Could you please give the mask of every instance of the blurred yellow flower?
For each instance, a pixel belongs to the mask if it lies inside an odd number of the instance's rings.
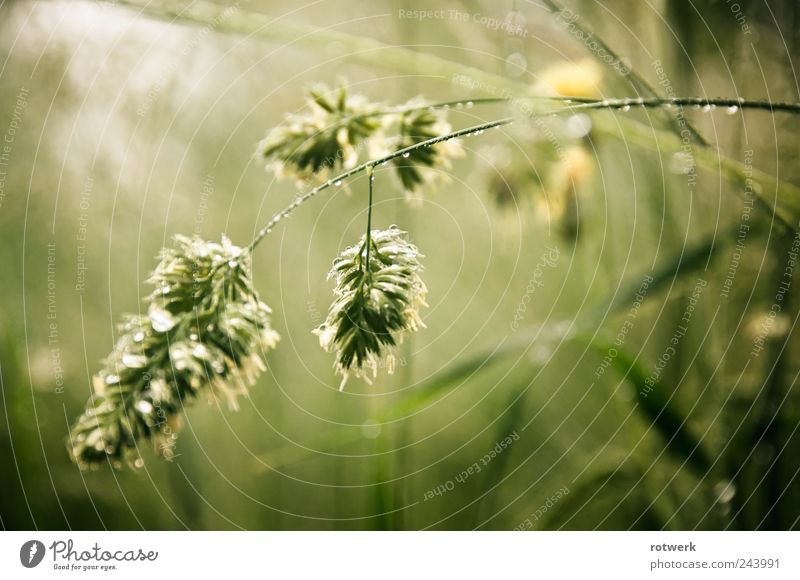
[[[543,70],[539,75],[539,81],[535,87],[535,93],[554,94],[563,96],[586,97],[600,97],[600,87],[603,75],[600,67],[593,59],[584,59],[576,62],[564,62],[553,65]]]

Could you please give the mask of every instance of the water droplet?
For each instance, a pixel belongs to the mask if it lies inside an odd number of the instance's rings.
[[[189,336],[190,339],[194,341],[198,340],[199,337],[198,336],[196,333],[191,333]]]
[[[144,355],[138,354],[126,353],[121,357],[122,364],[129,368],[137,369],[142,368],[147,364],[147,359]]]
[[[739,107],[737,105],[733,105],[726,108],[726,114],[731,115],[735,114],[739,111]]]
[[[456,109],[463,109],[464,105],[465,104],[460,102],[456,104]]]
[[[630,105],[626,105],[628,104],[621,106],[621,110],[622,112],[626,112],[630,111],[631,108]]]
[[[565,129],[570,138],[577,139],[585,136],[592,130],[592,123],[591,119],[588,115],[581,113],[572,115],[565,120]]]
[[[107,385],[111,385],[118,384],[120,381],[120,377],[117,375],[111,374],[113,375],[107,375],[105,378],[105,382]]]
[[[509,55],[506,60],[505,69],[508,74],[513,77],[518,77],[525,73],[527,69],[527,60],[525,56],[518,52],[516,52]]]
[[[136,343],[142,342],[145,336],[144,332],[141,332],[141,331],[134,334],[133,339]]]
[[[379,165],[384,166],[388,165],[389,162],[388,161],[384,161]]]
[[[469,109],[473,108],[474,107],[474,103],[471,101],[470,101],[466,103],[466,108]]]
[[[705,104],[702,108],[702,111],[705,112],[709,112],[713,110],[715,108],[714,105],[709,104]]]
[[[381,426],[374,421],[375,420],[369,419],[362,425],[362,432],[365,437],[369,439],[373,439],[377,438],[380,434],[382,429]]]
[[[234,260],[230,260],[229,262],[228,260],[228,267],[232,268],[236,268],[238,266],[238,262]]]
[[[141,468],[144,466],[144,462],[141,458],[137,458],[134,462],[134,467],[137,468]]]
[[[136,409],[142,414],[149,415],[153,410],[153,405],[149,402],[145,400],[139,400],[135,405]]]
[[[197,358],[205,358],[208,354],[208,349],[202,344],[197,344],[192,351],[193,355]]]
[[[723,504],[729,503],[734,497],[736,493],[735,485],[731,481],[724,480],[714,485],[714,490],[717,496],[717,502]]]
[[[169,285],[165,285],[161,287],[161,293],[165,295],[169,293],[170,291],[170,287]]]
[[[691,153],[680,151],[673,154],[670,160],[669,167],[672,172],[678,174],[689,174],[693,169],[695,165],[694,159]]]
[[[110,455],[114,453],[114,447],[110,445],[109,445],[105,447],[105,452]]]
[[[531,360],[536,364],[544,364],[548,362],[551,358],[553,353],[551,349],[545,345],[539,345],[530,351],[529,355]]]
[[[151,306],[149,313],[149,316],[153,329],[158,332],[167,332],[173,328],[176,325],[177,321],[172,314],[165,310],[156,306]]]
[[[410,156],[410,152],[406,152],[402,154],[402,157],[405,158],[409,158]]]
[[[342,185],[342,180],[336,180],[334,183],[335,187],[336,185],[337,187]]]

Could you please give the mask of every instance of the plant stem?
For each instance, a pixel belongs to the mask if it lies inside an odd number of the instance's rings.
[[[632,99],[628,98],[616,99],[569,99],[580,104],[565,108],[572,110],[587,109],[624,109],[628,107],[642,107],[646,108],[691,106],[701,108],[707,107],[709,111],[717,107],[730,107],[733,113],[740,109],[753,109],[777,112],[800,113],[800,103],[778,102],[755,100],[748,100],[740,98],[714,98],[692,97],[660,98],[640,98]]]
[[[620,98],[602,99],[581,97],[530,95],[512,95],[505,97],[493,97],[456,100],[393,110],[382,111],[377,114],[399,114],[424,109],[444,109],[466,105],[498,104],[524,100],[543,101],[553,101],[563,103],[567,106],[549,111],[541,111],[542,115],[586,109],[622,109],[629,107],[655,108],[676,106],[711,107],[710,111],[718,107],[735,107],[739,109],[752,109],[776,112],[800,113],[800,103],[780,102],[734,98],[679,97],[671,98],[654,97],[650,98]],[[370,116],[366,114],[353,117]]]
[[[486,130],[509,124],[514,120],[510,118],[504,118],[459,130],[442,136],[435,137],[395,151],[383,157],[365,162],[329,180],[298,197],[282,211],[274,215],[269,221],[257,234],[247,247],[247,251],[251,252],[265,236],[269,234],[279,222],[286,218],[298,207],[327,188],[365,170],[390,161],[419,148],[432,145],[456,138],[480,133]]]
[[[341,125],[345,125],[353,120],[381,116],[398,115],[421,110],[437,110],[455,108],[459,109],[464,106],[512,103],[519,101],[550,101],[564,104],[568,106],[550,111],[541,111],[541,114],[553,114],[584,109],[624,109],[628,107],[657,108],[662,107],[666,108],[690,106],[699,108],[708,107],[712,110],[719,107],[742,109],[752,109],[776,112],[800,113],[800,103],[776,102],[735,98],[673,97],[632,98],[628,97],[603,99],[580,97],[540,95],[510,95],[503,97],[488,97],[468,99],[461,99],[407,107],[399,107],[348,116],[330,125],[326,130],[333,129]]]
[[[369,184],[368,187],[369,192],[368,203],[367,228],[366,237],[366,254],[365,261],[366,277],[371,278],[371,272],[369,263],[370,257],[371,235],[371,226],[373,202],[373,187],[374,177],[373,172],[374,166],[369,166],[366,170]]]

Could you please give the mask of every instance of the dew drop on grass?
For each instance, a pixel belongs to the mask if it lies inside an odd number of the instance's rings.
[[[127,367],[134,369],[143,368],[147,362],[147,358],[143,355],[137,354],[127,353],[122,356],[121,362]]]
[[[727,504],[733,499],[736,493],[736,489],[733,483],[724,479],[714,486],[714,490],[717,495],[717,502],[721,504]]]
[[[592,130],[592,123],[591,119],[588,115],[581,113],[572,115],[565,120],[565,130],[570,137],[574,139],[578,139],[587,135]]]
[[[377,424],[374,420],[368,419],[362,426],[362,432],[364,436],[369,439],[373,439],[377,438],[380,434],[382,430],[381,425]]]
[[[737,105],[733,105],[726,108],[726,114],[731,115],[735,114],[739,111],[739,107]]]
[[[676,174],[683,174],[685,175],[690,173],[694,167],[695,162],[692,154],[684,151],[680,151],[672,155],[669,164],[669,169]]]
[[[505,69],[508,74],[513,77],[520,77],[527,69],[528,62],[525,56],[518,52],[514,52],[506,58]]]
[[[405,158],[409,158],[410,156],[410,152],[406,152],[402,154],[402,157]]]
[[[334,185],[338,187],[342,185],[342,180],[336,180],[334,183]]]
[[[149,316],[153,329],[158,332],[167,332],[173,328],[177,322],[175,318],[166,310],[156,307],[151,307],[149,314]]]

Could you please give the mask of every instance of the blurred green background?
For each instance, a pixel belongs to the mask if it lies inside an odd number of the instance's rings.
[[[340,394],[331,361],[310,331],[323,320],[333,287],[324,279],[332,259],[364,232],[366,182],[363,176],[304,205],[257,249],[253,274],[283,339],[239,412],[199,402],[187,412],[172,463],[144,452],[145,468],[81,472],[69,459],[63,440],[91,391],[91,376],[111,348],[120,315],[140,309],[156,254],[176,232],[216,239],[224,232],[241,246],[298,192],[292,183],[277,181],[253,155],[255,144],[289,112],[303,111],[302,91],[312,82],[346,83],[372,100],[398,105],[420,94],[433,101],[489,96],[485,86],[469,89],[452,80],[466,66],[506,79],[503,89],[540,86],[550,67],[592,59],[592,53],[537,2],[409,2],[242,2],[224,18],[204,26],[100,2],[3,2],[0,6],[0,179],[0,256],[3,274],[0,307],[0,515],[4,529],[797,529],[800,516],[800,394],[797,389],[797,287],[792,283],[772,323],[766,322],[793,247],[794,232],[756,206],[743,241],[739,235],[749,186],[771,199],[780,193],[761,183],[733,179],[713,161],[700,168],[691,188],[680,155],[661,139],[670,132],[668,115],[657,109],[591,113],[592,132],[578,135],[561,118],[548,120],[553,132],[524,123],[463,140],[467,155],[453,165],[450,183],[426,191],[420,207],[410,207],[389,172],[377,171],[375,224],[402,226],[424,254],[430,307],[423,312],[426,328],[402,346],[398,371],[368,384],[352,379]],[[568,6],[660,91],[657,59],[676,95],[798,101],[797,71],[800,7],[796,2],[738,0],[739,13],[722,1],[636,3],[586,0]],[[798,184],[798,117],[767,112],[686,109],[686,117],[721,153],[790,184]],[[641,97],[627,78],[598,63],[600,97]],[[503,106],[451,110],[450,123],[459,128],[506,115]],[[567,211],[543,213],[541,200],[557,191],[566,171],[570,180]],[[700,280],[705,282],[685,334],[659,368]],[[565,148],[580,147],[587,164],[565,169],[550,134]],[[251,14],[269,15],[269,26],[236,34],[227,30]],[[409,9],[442,9],[445,15],[424,20],[400,16]],[[497,26],[514,9],[524,35]],[[647,275],[653,278],[639,311],[634,295]],[[540,267],[549,247],[559,250],[554,266]],[[659,382],[647,397],[644,380],[658,371]],[[302,35],[295,24],[326,32]],[[621,327],[628,333],[610,356]]]

